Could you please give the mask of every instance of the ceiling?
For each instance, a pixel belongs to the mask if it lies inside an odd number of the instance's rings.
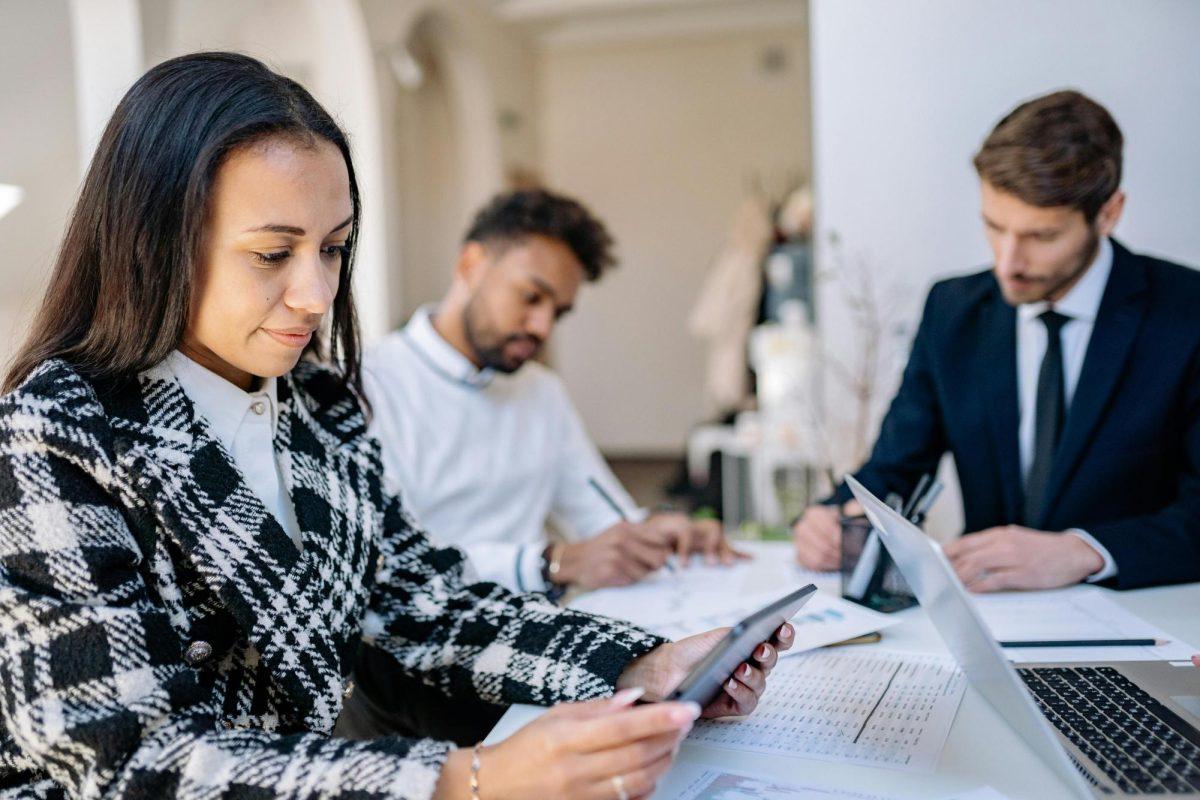
[[[541,45],[549,47],[565,47],[671,36],[707,35],[805,24],[807,19],[807,0],[491,0],[491,10],[497,17],[526,31]]]

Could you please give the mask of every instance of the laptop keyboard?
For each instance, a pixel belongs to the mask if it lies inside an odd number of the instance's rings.
[[[1133,794],[1183,794],[1200,791],[1200,732],[1116,670],[1109,667],[1038,667],[1016,669],[1044,714],[1058,730],[1092,760],[1122,791]]]

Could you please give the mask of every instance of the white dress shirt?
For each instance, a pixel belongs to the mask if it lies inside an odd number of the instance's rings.
[[[463,548],[480,577],[521,592],[546,588],[541,575],[541,554],[545,547],[547,520],[573,538],[590,537],[619,522],[622,517],[588,482],[595,479],[631,521],[645,516],[617,481],[590,440],[559,378],[544,365],[531,361],[510,375],[476,367],[436,331],[431,322],[433,306],[419,309],[404,329],[389,334],[365,354],[364,385],[372,407],[371,430],[381,442],[387,490],[399,494],[436,542]]]
[[[275,378],[267,378],[259,390],[248,393],[179,352],[174,350],[167,359],[168,364],[184,391],[208,425],[213,434],[232,457],[248,486],[274,516],[299,549],[303,547],[293,505],[284,485],[274,447],[274,436],[278,420],[278,409]]]
[[[1111,243],[1106,237],[1101,239],[1094,261],[1078,281],[1052,308],[1070,318],[1061,329],[1065,403],[1069,413],[1101,301],[1111,272],[1113,256]],[[1037,384],[1042,360],[1047,346],[1047,328],[1038,317],[1052,305],[1043,301],[1019,305],[1017,309],[1017,368],[1019,411],[1019,450],[1022,479],[1026,478],[1032,463],[1034,450]],[[1081,529],[1072,529],[1068,532],[1080,537],[1098,552],[1105,562],[1102,569],[1087,579],[1093,583],[1116,575],[1117,569],[1111,553],[1090,535]]]

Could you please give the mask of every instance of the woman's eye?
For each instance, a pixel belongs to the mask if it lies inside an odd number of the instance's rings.
[[[275,265],[280,263],[290,255],[290,251],[284,250],[280,251],[260,252],[254,251],[253,255],[256,260],[265,265]]]
[[[330,245],[323,248],[322,251],[323,255],[330,258],[337,257],[343,262],[349,257],[349,247],[346,245]]]

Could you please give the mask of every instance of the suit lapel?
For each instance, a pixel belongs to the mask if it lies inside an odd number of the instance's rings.
[[[981,310],[981,355],[976,385],[983,395],[982,406],[989,409],[988,425],[996,458],[996,465],[1006,517],[1010,519],[1020,519],[1023,493],[1020,472],[1018,444],[1018,414],[1015,309],[1004,302],[996,289]]]
[[[289,696],[289,711],[315,729],[330,729],[340,709],[341,674],[334,630],[321,619],[320,556],[329,556],[330,547],[305,534],[305,555],[301,554],[285,531],[248,486],[229,455],[208,429],[165,364],[141,375],[144,419],[121,419],[118,424],[130,434],[130,444],[117,460],[132,477],[142,504],[152,508],[163,529],[226,608],[271,672],[276,683]],[[295,424],[290,406],[295,394],[281,401],[281,424]],[[321,531],[316,538],[329,539],[330,531]]]
[[[1049,500],[1045,505],[1041,519],[1026,522],[1036,527],[1046,524],[1071,477],[1077,468],[1118,384],[1135,342],[1146,311],[1146,277],[1144,269],[1135,256],[1113,240],[1113,266],[1099,309],[1046,489]]]

